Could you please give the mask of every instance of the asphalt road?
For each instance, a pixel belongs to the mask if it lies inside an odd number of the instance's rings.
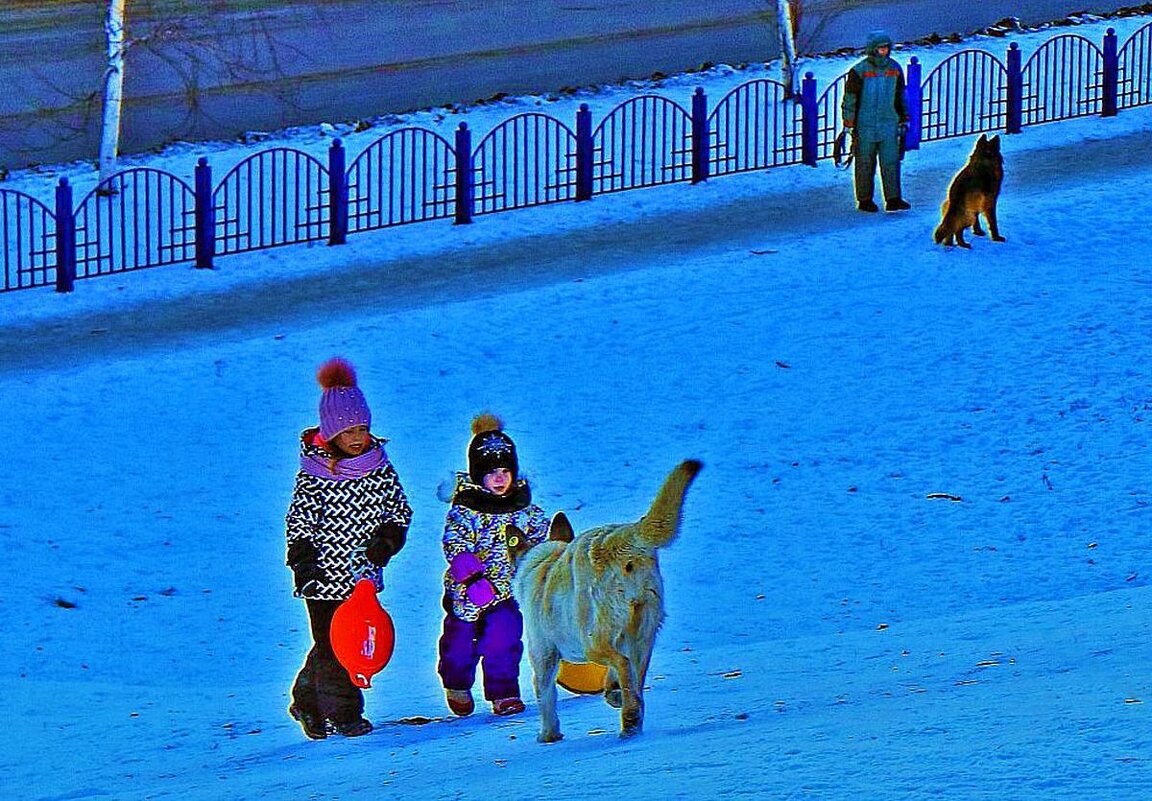
[[[454,0],[236,0],[198,4],[153,0],[156,14],[135,16],[129,1],[129,35],[149,34],[156,48],[138,46],[129,53],[122,145],[124,152],[144,150],[172,140],[233,137],[241,132],[328,121],[343,121],[506,94],[542,92],[681,71],[709,62],[740,63],[773,59],[777,54],[767,0]],[[0,86],[21,88],[0,93],[0,165],[7,168],[95,156],[103,50],[102,5],[88,0],[21,0],[4,3],[0,15]],[[1107,11],[1118,4],[1067,0],[806,0],[801,23],[801,47],[811,53],[858,45],[865,31],[883,26],[898,40],[911,40],[936,32],[969,31],[1012,15],[1029,24],[1059,18],[1077,10]],[[208,10],[175,13],[177,5]]]

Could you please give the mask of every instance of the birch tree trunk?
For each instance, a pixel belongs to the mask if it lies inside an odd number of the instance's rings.
[[[775,0],[777,16],[777,27],[780,44],[782,63],[782,81],[786,88],[786,97],[794,97],[798,90],[797,73],[796,28],[793,13],[793,0]]]
[[[105,77],[103,111],[99,157],[99,180],[102,184],[116,172],[120,135],[124,74],[125,28],[126,0],[109,0],[108,13],[105,24],[107,47],[107,65]]]

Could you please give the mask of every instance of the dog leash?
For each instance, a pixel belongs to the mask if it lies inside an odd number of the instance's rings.
[[[839,169],[846,169],[850,166],[855,154],[855,149],[854,145],[855,133],[854,129],[844,127],[834,141],[833,150],[833,157],[834,165]],[[852,136],[852,144],[849,146],[849,137]]]

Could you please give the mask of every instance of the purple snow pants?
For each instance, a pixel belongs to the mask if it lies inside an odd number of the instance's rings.
[[[489,701],[505,698],[520,697],[518,678],[522,649],[523,618],[515,599],[510,599],[494,605],[475,622],[461,620],[449,611],[445,616],[442,635],[439,642],[439,658],[438,671],[445,689],[470,690],[474,684],[477,665],[482,661],[484,696]],[[446,606],[450,606],[450,601],[446,599]]]

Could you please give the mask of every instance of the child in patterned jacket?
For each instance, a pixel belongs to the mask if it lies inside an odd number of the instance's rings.
[[[351,364],[338,358],[323,363],[316,376],[323,389],[319,409],[320,427],[306,429],[301,436],[300,464],[286,521],[287,562],[294,575],[295,594],[305,600],[314,643],[294,683],[289,711],[310,739],[324,739],[330,731],[351,737],[369,733],[373,726],[363,717],[364,697],[336,658],[328,636],[333,614],[363,576],[373,578],[379,590],[383,566],[404,546],[412,512],[397,474],[384,450],[385,440],[371,435],[371,414]]]
[[[438,671],[446,691],[448,707],[458,716],[468,715],[474,711],[472,691],[477,666],[482,663],[484,696],[497,716],[515,715],[524,710],[519,688],[519,667],[523,650],[523,619],[510,587],[513,570],[505,538],[505,527],[514,523],[534,545],[547,539],[550,522],[542,509],[533,503],[529,483],[520,477],[516,448],[499,418],[485,412],[472,421],[472,437],[468,450],[468,472],[458,474],[443,537],[443,551],[449,566],[444,575],[444,606],[446,613],[440,640]]]

